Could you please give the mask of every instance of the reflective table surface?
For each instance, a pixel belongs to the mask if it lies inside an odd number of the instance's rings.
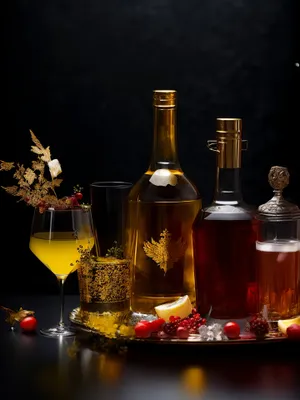
[[[21,333],[19,329],[11,332],[5,321],[5,314],[1,311],[0,329],[0,399],[14,399],[27,397],[31,399],[118,400],[141,400],[238,399],[299,399],[300,387],[300,343],[284,342],[286,343],[234,346],[210,346],[199,348],[183,346],[139,345],[127,349],[103,348],[100,342],[82,336],[60,340],[43,337],[39,333],[32,335]],[[59,312],[59,302],[56,296],[0,297],[0,304],[17,310],[21,305],[24,309],[35,310],[40,328],[56,324]],[[66,296],[66,315],[79,304],[79,298],[75,296]]]

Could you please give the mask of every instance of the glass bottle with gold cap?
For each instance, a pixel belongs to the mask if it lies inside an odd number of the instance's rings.
[[[259,207],[256,217],[259,222],[258,237],[256,244],[256,248],[258,271],[259,305],[261,310],[271,323],[283,319],[289,319],[299,315],[300,277],[300,210],[296,204],[291,203],[284,199],[282,192],[285,187],[289,184],[289,173],[286,167],[274,166],[270,170],[268,177],[269,183],[274,191],[274,195],[271,200]],[[273,324],[275,329],[277,324]]]
[[[216,140],[208,141],[208,148],[216,152],[217,158],[217,168],[215,192],[213,203],[197,216],[193,229],[194,243],[196,290],[197,306],[201,314],[207,314],[210,310],[212,318],[221,319],[236,319],[245,318],[257,311],[257,289],[254,259],[256,234],[252,209],[243,202],[240,183],[241,173],[241,156],[243,147],[247,142],[242,139],[242,120],[235,118],[217,118]]]
[[[155,306],[175,300],[184,295],[189,295],[192,302],[195,298],[194,269],[194,261],[192,241],[192,225],[202,205],[200,196],[196,188],[184,174],[179,163],[177,151],[176,118],[177,94],[175,90],[154,90],[153,95],[154,123],[153,149],[149,168],[132,189],[129,195],[129,211],[127,228],[128,238],[126,249],[127,257],[131,257],[134,276],[133,283],[132,310],[142,312],[153,312]]]

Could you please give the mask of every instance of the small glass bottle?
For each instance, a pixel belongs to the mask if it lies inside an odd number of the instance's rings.
[[[298,206],[285,200],[282,195],[282,191],[289,183],[289,173],[286,168],[278,166],[273,166],[270,170],[268,177],[269,183],[274,190],[274,195],[272,199],[259,207],[256,217],[259,223],[258,228],[258,239],[256,242],[256,255],[258,270],[258,282],[259,304],[260,309],[271,323],[283,319],[289,319],[298,315],[300,311],[299,306],[300,274],[300,240],[300,210]]]
[[[237,118],[217,118],[216,140],[208,141],[208,148],[216,152],[217,156],[217,173],[214,199],[211,205],[198,215],[193,226],[197,309],[202,315],[211,312],[211,317],[218,319],[235,319],[246,318],[257,310],[257,293],[254,258],[256,234],[252,209],[243,202],[240,183],[241,173],[241,158],[243,142],[242,135],[242,120]]]
[[[142,312],[153,312],[156,305],[173,301],[184,295],[189,295],[192,303],[195,299],[194,264],[192,237],[192,225],[202,205],[200,196],[196,188],[182,171],[177,155],[176,118],[177,94],[175,90],[155,90],[153,94],[154,124],[154,132],[152,156],[149,168],[131,190],[129,197],[129,210],[127,230],[128,238],[126,247],[127,257],[132,260],[132,269],[134,274],[132,300],[132,310]]]

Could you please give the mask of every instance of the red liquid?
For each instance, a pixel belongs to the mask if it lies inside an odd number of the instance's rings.
[[[257,296],[255,266],[254,260],[256,235],[252,219],[244,220],[228,220],[228,215],[226,219],[205,219],[201,221],[194,228],[194,244],[196,291],[197,306],[201,314],[206,314],[212,306],[211,317],[219,319],[233,319],[244,318],[257,311]],[[212,218],[211,214],[208,218]]]

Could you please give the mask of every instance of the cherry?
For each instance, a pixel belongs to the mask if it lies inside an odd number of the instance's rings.
[[[141,320],[138,322],[149,326],[150,326],[150,321],[146,320]]]
[[[147,321],[146,321],[147,323],[138,322],[135,327],[135,334],[137,338],[146,338],[150,337],[151,333],[150,327],[150,323]]]
[[[300,340],[300,325],[296,324],[293,324],[289,326],[286,331],[288,338],[288,339],[293,340]]]
[[[150,329],[153,331],[151,332],[156,332],[161,330],[163,325],[164,325],[165,321],[163,318],[159,318],[150,322]]]
[[[32,316],[27,316],[29,317],[26,317],[20,321],[20,326],[24,333],[25,332],[32,332],[36,331],[37,326],[37,322],[36,318]]]
[[[223,331],[226,336],[230,339],[238,339],[240,334],[240,326],[235,322],[227,322],[224,326]]]
[[[82,201],[83,196],[84,195],[80,192],[76,192],[75,195],[76,199],[80,201],[81,199]]]
[[[189,336],[189,332],[187,328],[181,326],[179,327],[178,327],[176,332],[176,336],[181,339],[187,339]]]

